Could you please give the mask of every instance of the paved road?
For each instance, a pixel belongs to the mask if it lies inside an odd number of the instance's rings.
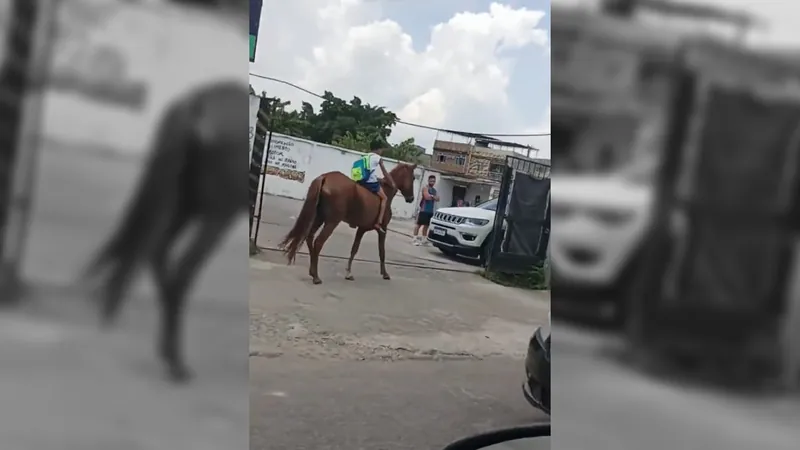
[[[188,336],[188,359],[198,375],[194,385],[179,390],[164,383],[154,352],[154,337],[158,316],[149,280],[144,276],[126,307],[120,327],[103,334],[97,329],[96,310],[73,280],[91,253],[113,227],[139,171],[139,161],[111,159],[71,148],[49,145],[41,155],[41,164],[24,273],[33,283],[33,300],[21,310],[6,312],[0,319],[0,360],[4,361],[0,377],[0,434],[4,447],[20,450],[105,450],[111,448],[123,450],[163,449],[190,450],[247,449],[249,402],[248,382],[247,265],[246,221],[238,226],[239,238],[232,237],[206,270],[189,309]]]
[[[557,323],[553,327],[553,393],[554,403],[553,428],[555,448],[577,450],[613,449],[618,450],[665,450],[694,448],[708,450],[781,450],[796,449],[800,438],[800,402],[795,398],[742,396],[720,390],[682,385],[666,377],[647,376],[622,364],[614,355],[618,345],[614,337],[597,333],[585,333]]]
[[[251,261],[251,445],[253,449],[382,449],[438,449],[457,438],[498,427],[517,425],[546,419],[527,404],[521,394],[524,355],[533,330],[547,321],[550,295],[495,286],[473,274],[391,266],[392,281],[382,280],[374,263],[364,262],[354,264],[355,282],[343,280],[344,261],[325,259],[320,267],[323,284],[315,287],[307,277],[306,258],[301,256],[295,266],[286,266],[281,254],[266,252]],[[532,447],[518,443],[501,450]]]
[[[463,361],[441,362],[412,360],[397,362],[368,361],[360,362],[317,360],[294,358],[253,358],[251,362],[252,395],[251,400],[251,448],[255,450],[370,449],[393,450],[435,450],[460,437],[498,427],[521,425],[541,418],[520,395],[520,365],[518,360],[501,358],[485,361]],[[549,450],[546,442],[536,446],[521,442],[499,446],[492,450]]]

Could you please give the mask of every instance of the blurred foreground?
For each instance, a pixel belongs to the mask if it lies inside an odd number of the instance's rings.
[[[13,261],[27,290],[20,306],[3,310],[0,319],[0,399],[0,447],[18,450],[167,449],[248,449],[247,270],[245,224],[240,222],[205,270],[190,297],[186,328],[186,357],[198,376],[191,385],[178,387],[166,381],[155,350],[160,313],[149,278],[143,277],[123,307],[121,320],[113,329],[100,331],[97,307],[77,280],[85,264],[121,219],[162,112],[177,97],[203,84],[223,80],[241,80],[245,90],[246,58],[235,58],[237,50],[247,46],[244,32],[209,11],[190,10],[161,2],[38,2],[47,17],[57,17],[57,45],[41,112],[25,107],[26,133],[36,133],[43,139],[23,139],[17,150],[14,178],[3,177],[3,191],[12,190],[9,212],[18,226],[4,226],[3,262]],[[4,39],[13,21],[8,12],[33,6],[34,2],[1,2]],[[21,66],[7,50],[2,53],[4,68]],[[17,37],[25,38],[24,30],[16,29]]]
[[[614,335],[588,331],[557,321],[553,326],[554,382],[553,448],[580,450],[612,449],[617,450],[669,450],[673,449],[736,450],[755,449],[784,450],[795,449],[800,441],[800,430],[797,426],[800,415],[800,402],[797,397],[780,393],[768,394],[751,390],[731,390],[706,382],[700,382],[663,368],[645,371],[628,363],[624,357],[624,342]]]
[[[4,448],[23,450],[67,449],[71,450],[220,449],[246,449],[248,444],[247,361],[245,355],[246,332],[242,312],[191,308],[188,324],[188,357],[199,375],[190,386],[177,388],[165,380],[159,362],[154,356],[154,334],[157,310],[147,298],[132,298],[121,325],[113,330],[101,331],[96,321],[96,308],[81,295],[64,290],[34,291],[32,299],[21,310],[4,312],[0,319],[0,359],[4,362],[0,375],[0,433]]]
[[[553,264],[554,356],[553,414],[555,447],[573,450],[610,449],[785,449],[798,447],[800,412],[797,390],[800,385],[800,302],[796,264],[800,200],[796,188],[800,173],[800,70],[795,51],[748,47],[746,38],[758,16],[729,7],[735,2],[642,1],[608,2],[599,11],[553,8],[554,51],[560,55],[553,70],[554,186]],[[603,324],[614,330],[608,334],[577,332],[566,323]]]

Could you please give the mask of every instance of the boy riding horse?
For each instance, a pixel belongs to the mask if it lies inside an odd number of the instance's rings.
[[[387,201],[387,197],[382,188],[376,171],[379,167],[384,177],[396,191],[397,189],[396,185],[390,174],[384,166],[381,155],[382,155],[384,146],[383,142],[379,140],[373,140],[370,145],[370,153],[368,153],[354,163],[352,169],[352,179],[365,188],[379,196],[380,200],[379,212],[375,226],[376,230],[381,233],[385,233],[386,231],[383,226],[383,222]]]

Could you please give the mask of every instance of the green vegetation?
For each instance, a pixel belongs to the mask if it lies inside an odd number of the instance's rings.
[[[270,127],[274,132],[310,140],[362,152],[368,151],[371,142],[377,140],[385,143],[384,157],[414,163],[420,163],[425,151],[416,145],[412,137],[396,145],[389,144],[387,140],[397,122],[398,118],[394,113],[383,108],[364,103],[358,96],[347,102],[327,91],[323,94],[323,99],[317,111],[309,102],[302,102],[300,109],[290,109],[291,102],[272,97],[271,110],[268,115],[271,121]],[[266,98],[266,92],[261,94]],[[251,85],[250,92],[254,93]]]
[[[484,270],[480,272],[483,277],[495,283],[506,286],[532,290],[550,290],[547,277],[547,263],[535,266],[529,272],[521,274],[506,274]]]

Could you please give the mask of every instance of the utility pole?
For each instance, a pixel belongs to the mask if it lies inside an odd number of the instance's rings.
[[[250,163],[249,180],[250,219],[249,223],[250,243],[250,255],[258,254],[258,249],[256,240],[258,227],[259,223],[254,223],[257,219],[260,223],[260,215],[256,218],[256,207],[259,202],[258,196],[260,183],[266,183],[265,164],[265,158],[268,154],[272,136],[271,127],[269,123],[272,113],[272,101],[263,92],[260,101],[258,116],[256,123],[254,146]],[[254,231],[254,225],[257,225]]]

